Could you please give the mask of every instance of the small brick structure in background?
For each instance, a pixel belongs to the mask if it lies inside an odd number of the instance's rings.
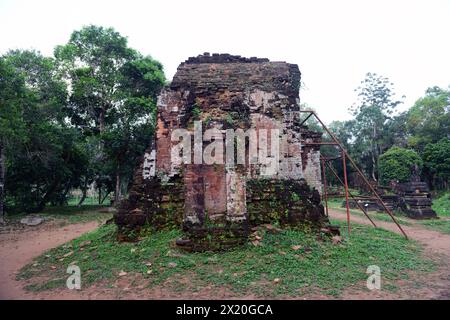
[[[372,183],[386,206],[388,208],[392,211],[403,211],[409,218],[416,219],[433,219],[438,217],[436,213],[432,208],[432,196],[429,188],[425,182],[421,181],[418,173],[411,174],[410,181],[399,183],[392,180],[389,187],[383,187],[377,186],[376,182]],[[380,202],[372,198],[373,199],[362,200],[358,200],[359,205],[363,207],[368,211],[372,211],[385,212],[383,207]],[[359,208],[355,201],[350,199],[349,204],[350,208],[358,209]],[[366,189],[360,187],[360,189],[363,193],[367,193]],[[345,200],[344,202],[343,200],[342,207],[346,206]],[[386,190],[391,193],[386,194]]]
[[[324,212],[320,197],[322,187],[319,145],[304,144],[307,142],[321,142],[321,134],[300,125],[299,99],[300,73],[298,66],[284,62],[271,62],[267,59],[247,58],[225,54],[204,54],[181,63],[170,85],[161,92],[157,104],[158,112],[155,138],[145,154],[140,166],[135,172],[133,185],[128,198],[122,202],[114,218],[118,228],[119,240],[134,240],[141,230],[178,227],[183,229],[185,236],[176,243],[192,251],[224,249],[245,243],[251,228],[260,224],[277,223],[293,227],[323,229],[329,222]],[[269,137],[272,129],[278,129],[283,143],[280,148],[277,170],[272,172],[265,165],[249,163],[248,158],[250,150],[246,150],[246,164],[207,164],[181,163],[173,148],[180,141],[172,141],[172,135],[175,129],[186,129],[193,134],[196,120],[202,122],[201,132],[214,127],[224,135],[227,129],[257,130],[267,129]],[[203,151],[212,142],[199,140]],[[192,154],[196,148],[192,142]]]
[[[430,219],[437,218],[437,214],[432,208],[432,199],[430,191],[426,183],[418,180],[412,181],[398,184],[396,187],[396,191],[399,196],[399,208],[407,214],[409,218],[418,219]]]

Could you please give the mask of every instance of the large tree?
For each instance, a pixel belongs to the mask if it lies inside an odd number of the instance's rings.
[[[77,147],[78,133],[67,123],[64,109],[67,99],[66,83],[59,76],[54,59],[42,56],[39,52],[15,50],[7,53],[3,58],[10,67],[23,81],[22,95],[19,103],[6,103],[7,109],[3,109],[8,116],[15,115],[16,123],[20,123],[20,128],[15,124],[10,130],[11,135],[5,135],[9,141],[6,145],[7,170],[5,179],[7,184],[6,195],[11,206],[28,212],[42,210],[48,202],[56,203],[64,201],[65,197],[78,178],[78,173],[84,162],[82,151]]]
[[[450,90],[445,90],[438,87],[432,87],[427,90],[425,96],[417,100],[408,112],[406,118],[406,126],[410,134],[408,141],[409,145],[422,152],[427,143],[435,143],[441,139],[444,138],[450,139]]]
[[[121,192],[121,177],[130,175],[129,167],[135,165],[136,153],[142,151],[142,146],[147,144],[150,138],[151,132],[149,124],[154,118],[155,103],[157,95],[165,83],[165,79],[162,65],[150,57],[145,57],[127,46],[127,39],[111,28],[105,28],[91,25],[73,32],[68,43],[55,49],[55,55],[72,89],[67,109],[72,123],[82,132],[85,137],[95,137],[94,141],[98,141],[96,163],[92,167],[99,170],[90,171],[101,193],[102,185],[106,194],[112,191],[113,185],[115,190],[115,200],[119,200]],[[90,179],[86,177],[85,182]]]
[[[135,50],[128,48],[127,39],[111,28],[106,28],[95,26],[87,26],[78,31],[74,31],[66,45],[56,46],[55,55],[71,85],[72,90],[68,107],[73,123],[89,133],[102,133],[110,119],[110,113],[121,102],[119,87],[122,75],[120,69],[128,62],[136,58],[138,54]]]
[[[377,180],[378,172],[378,158],[387,147],[390,147],[385,144],[385,137],[383,131],[387,124],[392,118],[393,114],[401,101],[396,99],[393,90],[393,85],[388,78],[372,73],[367,73],[366,78],[362,81],[360,86],[355,90],[358,94],[358,101],[349,109],[354,117],[353,130],[354,142],[359,148],[359,160],[363,163],[365,168],[370,174],[373,180]]]
[[[4,57],[0,57],[0,223],[4,223],[4,208],[5,190],[6,156],[7,148],[9,148],[22,138],[22,133],[24,126],[20,110],[25,94],[25,82],[23,78],[20,74]]]

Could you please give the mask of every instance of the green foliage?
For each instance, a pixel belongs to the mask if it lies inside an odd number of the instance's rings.
[[[381,178],[382,183],[387,184],[391,181],[405,182],[409,181],[410,178],[416,165],[419,169],[423,166],[422,160],[418,154],[414,150],[410,149],[406,149],[398,147],[393,147],[380,156],[379,162]]]
[[[406,125],[410,135],[408,142],[410,145],[420,151],[424,149],[425,145],[429,143],[435,143],[444,138],[450,139],[450,91],[442,89],[438,87],[432,87],[427,90],[425,96],[417,100],[413,107],[407,113]]]
[[[393,116],[386,122],[385,126],[381,128],[381,133],[382,149],[386,150],[392,146],[408,147],[407,138],[408,140],[409,134],[406,125],[407,112],[404,112],[397,115]]]
[[[67,95],[65,82],[58,76],[55,61],[51,58],[43,57],[39,52],[14,50],[7,53],[3,59],[22,83],[15,95],[9,97],[2,108],[2,131],[10,131],[5,135],[6,155],[6,205],[21,211],[41,211],[47,202],[58,203],[65,203],[65,197],[71,186],[79,177],[80,169],[85,162],[83,155],[77,144],[78,139],[77,132],[67,124],[63,110]],[[8,118],[11,122],[3,121]]]
[[[369,72],[361,83],[361,86],[356,89],[359,97],[359,102],[352,106],[351,110],[355,116],[367,110],[375,108],[382,112],[385,116],[390,115],[394,112],[396,108],[402,101],[394,101],[394,95],[392,87],[393,85],[388,78]]]
[[[448,181],[450,178],[450,139],[446,138],[442,138],[441,140],[435,143],[430,143],[425,146],[423,153],[423,158],[425,166],[430,172],[438,177],[442,178],[444,181]]]
[[[77,135],[73,130],[61,128],[44,123],[39,126],[32,127],[27,143],[16,145],[8,160],[8,166],[6,182],[7,188],[7,198],[10,209],[30,212],[41,211],[48,202],[55,204],[65,204],[68,191],[76,184],[86,160],[83,153],[76,147]]]
[[[153,131],[156,114],[156,97],[166,81],[162,65],[148,56],[144,56],[127,46],[127,39],[111,28],[88,26],[72,33],[68,43],[55,49],[55,58],[41,56],[40,52],[25,50],[10,51],[0,59],[0,133],[2,150],[6,155],[6,209],[31,212],[42,210],[46,204],[63,204],[67,202],[69,191],[74,188],[85,190],[94,182],[107,195],[116,185],[127,185],[137,161],[148,144]]]
[[[328,126],[329,129],[342,144],[347,151],[352,152],[354,147],[351,142],[353,138],[352,137],[352,133],[353,129],[354,121],[332,121]],[[321,146],[321,152],[324,157],[331,158],[335,158],[341,156],[340,150],[334,146]],[[327,175],[326,179],[329,184],[340,185],[340,183],[329,169],[326,169]],[[343,177],[343,166],[342,161],[335,161],[333,164],[334,169],[335,169],[340,177]],[[347,171],[350,172],[350,168],[347,168]],[[327,135],[324,135],[325,138]]]
[[[200,120],[202,112],[201,108],[198,105],[194,104],[192,108],[191,114],[192,114],[193,119],[197,121]]]
[[[105,28],[91,25],[73,32],[68,43],[55,49],[55,55],[66,80],[71,84],[72,90],[67,108],[67,113],[72,123],[83,135],[90,151],[94,147],[97,156],[90,158],[89,169],[84,176],[84,185],[94,180],[99,188],[104,188],[107,194],[117,186],[116,195],[121,192],[122,179],[126,182],[131,179],[133,170],[137,161],[150,141],[156,118],[156,98],[165,83],[165,77],[161,63],[128,47],[127,39],[111,28]]]
[[[0,137],[3,137],[0,142],[6,146],[6,144],[13,144],[22,138],[22,134],[24,129],[24,124],[21,115],[21,109],[26,93],[25,81],[23,76],[14,67],[10,62],[3,57],[0,57]]]
[[[383,130],[388,124],[393,113],[401,101],[395,100],[395,96],[389,79],[378,75],[374,73],[367,73],[365,80],[362,81],[362,85],[356,89],[359,99],[350,109],[355,118],[352,124],[352,133],[355,140],[354,145],[358,147],[354,152],[358,157],[361,162],[365,164],[365,169],[369,172],[373,180],[377,180],[378,168],[378,158],[384,150],[384,137]]]
[[[128,108],[132,107],[134,111],[140,111],[139,115],[149,114],[147,107],[156,96],[164,84],[165,80],[162,65],[150,57],[144,57],[139,53],[127,46],[127,39],[111,28],[105,28],[91,25],[73,32],[68,43],[55,49],[55,56],[66,79],[70,82],[73,89],[68,107],[72,122],[88,134],[102,133],[108,125],[114,125],[123,112],[128,112]],[[127,100],[135,98],[131,103]]]
[[[387,78],[380,77],[375,74],[369,74],[358,89],[360,99],[350,110],[355,118],[348,121],[342,122],[337,121],[330,124],[331,129],[363,170],[375,181],[381,175],[379,162],[381,154],[393,146],[415,150],[424,161],[424,166],[421,177],[431,188],[448,189],[448,143],[450,135],[450,91],[435,87],[427,89],[425,97],[419,99],[412,108],[399,114],[394,114],[395,109],[401,102],[395,100],[391,85]],[[322,152],[331,158],[337,156],[337,152],[329,148],[323,147]],[[337,171],[342,174],[342,165],[337,163]],[[407,172],[409,168],[399,168],[399,171]],[[330,182],[336,183],[331,175]],[[400,164],[392,162],[392,167]],[[394,179],[397,172],[391,174]],[[381,182],[386,183],[386,178]]]
[[[163,70],[163,67],[161,63],[153,59],[149,56],[144,57],[140,57],[128,62],[122,67],[121,71],[123,78],[121,82],[121,86],[123,90],[128,92],[132,97],[146,97],[156,99],[157,95],[162,88],[166,80]]]
[[[21,115],[21,107],[24,100],[25,92],[25,82],[23,78],[11,64],[2,57],[0,57],[0,223],[4,223],[5,201],[5,185],[6,159],[6,155],[10,152],[13,145],[21,141],[23,137],[24,125]]]
[[[304,125],[307,125],[310,130],[317,132],[324,132],[324,130],[322,126],[317,119],[313,116],[311,116],[305,123],[304,121]],[[303,110],[308,110],[317,111],[316,108],[305,103],[301,103],[300,108]],[[304,113],[299,121],[300,123],[307,118],[310,114],[308,113]]]

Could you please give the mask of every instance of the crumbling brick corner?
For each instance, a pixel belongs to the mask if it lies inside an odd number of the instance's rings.
[[[284,226],[321,229],[329,222],[320,200],[321,188],[320,147],[309,142],[320,142],[321,134],[300,125],[299,98],[300,72],[297,65],[257,58],[246,58],[224,54],[205,54],[187,60],[179,66],[171,84],[162,91],[158,99],[157,127],[154,141],[144,155],[141,165],[136,171],[133,185],[128,199],[123,201],[115,216],[120,240],[132,240],[144,229],[182,228],[185,236],[176,243],[189,250],[197,251],[225,249],[246,243],[251,228],[263,224],[276,222]],[[217,139],[196,138],[197,133],[204,134],[207,129],[214,129],[217,134],[225,136],[228,129],[256,132],[256,138],[261,139],[266,131],[269,152],[266,163],[252,163],[249,159],[260,151],[252,149],[245,143],[245,162],[240,164],[195,162],[195,157],[199,155],[195,141],[199,142],[201,150],[207,150]],[[180,142],[173,139],[173,134],[179,128],[193,134],[192,162],[186,162],[176,149]],[[272,149],[272,140],[279,138],[281,142],[279,149]],[[269,134],[277,131],[278,136]]]

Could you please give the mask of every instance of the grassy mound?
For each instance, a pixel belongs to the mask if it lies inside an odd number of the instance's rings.
[[[22,269],[17,278],[39,280],[28,286],[28,290],[44,290],[59,287],[64,289],[67,276],[66,270],[69,264],[80,266],[83,288],[101,280],[112,286],[120,275],[140,274],[149,288],[161,284],[176,291],[188,290],[195,291],[205,286],[224,287],[235,294],[252,294],[269,297],[286,296],[298,296],[311,292],[337,295],[346,287],[353,286],[364,288],[367,277],[366,270],[369,265],[378,265],[381,269],[383,283],[393,290],[392,280],[408,278],[412,271],[419,272],[432,269],[431,263],[421,258],[421,249],[415,242],[404,240],[401,236],[382,230],[364,226],[355,225],[350,239],[345,239],[340,245],[335,245],[328,241],[317,241],[313,235],[291,230],[284,230],[275,234],[261,231],[262,239],[260,245],[256,246],[250,243],[242,248],[220,253],[186,253],[174,247],[174,240],[181,235],[178,231],[167,231],[155,233],[138,243],[118,243],[115,239],[116,226],[112,225],[104,225],[97,230],[49,251]]]

